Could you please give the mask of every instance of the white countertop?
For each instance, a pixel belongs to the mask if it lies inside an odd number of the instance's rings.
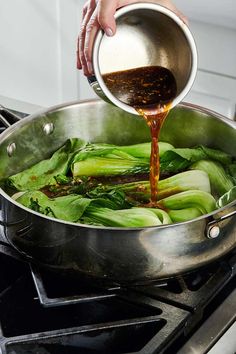
[[[17,99],[12,98],[0,95],[0,104],[5,107],[13,110],[25,113],[31,114],[38,111],[42,109],[43,107],[41,106],[26,102],[17,100]]]

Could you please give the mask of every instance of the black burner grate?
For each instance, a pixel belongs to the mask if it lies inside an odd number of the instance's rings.
[[[47,272],[40,271],[35,265],[31,265],[31,270],[33,278],[39,298],[41,305],[47,307],[65,305],[69,305],[81,302],[92,300],[98,300],[115,296],[118,292],[120,288],[119,286],[115,287],[114,286],[110,287],[98,286],[92,281],[88,282],[81,279],[78,282],[74,279],[67,277],[63,277],[59,274]]]
[[[101,289],[84,283],[78,284],[73,288],[72,284],[75,280],[69,279],[64,284],[62,278],[50,272],[41,272],[34,266],[30,266],[0,252],[1,275],[0,280],[0,347],[3,354],[33,354],[108,353],[114,354],[141,353],[145,354],[160,353],[172,353],[177,347],[176,341],[182,341],[196,322],[196,315],[201,317],[207,304],[228,284],[233,284],[235,256],[231,255],[221,261],[181,278],[171,280],[166,283],[128,288]],[[42,305],[39,300],[38,291],[43,288],[46,301],[55,300],[46,295],[54,296],[59,303]],[[68,297],[77,298],[75,289],[79,289],[78,302],[68,303]],[[33,277],[37,274],[37,281],[40,286],[36,289],[31,273],[33,268]],[[103,296],[107,293],[113,296]],[[94,294],[90,298],[87,294]]]
[[[1,326],[0,346],[3,353],[38,353],[87,353],[132,353],[145,351],[149,353],[154,353],[156,349],[163,347],[174,337],[174,333],[182,330],[189,316],[187,311],[145,296],[131,290],[121,289],[113,290],[114,294],[109,298],[97,298],[65,306],[45,307],[41,305],[31,276],[29,266],[0,253],[1,275],[0,281],[6,278],[9,273],[8,281],[0,286],[0,322]]]
[[[235,274],[235,270],[231,263],[236,263],[236,257],[232,256],[232,261],[219,261],[208,266],[193,272],[188,275],[170,280],[160,286],[150,285],[152,286],[137,287],[134,289],[154,298],[159,299],[187,310],[191,312],[196,312],[198,308],[201,309],[205,307],[208,303],[228,282]]]

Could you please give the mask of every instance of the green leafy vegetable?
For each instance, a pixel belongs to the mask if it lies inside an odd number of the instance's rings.
[[[191,208],[186,208],[178,210],[169,210],[168,213],[169,217],[171,218],[172,222],[182,222],[191,220],[200,216],[204,214],[199,209],[194,207],[189,207]]]
[[[148,208],[148,210],[152,211],[159,219],[160,220],[162,224],[171,224],[172,222],[172,220],[169,214],[163,210],[162,209],[154,208]]]
[[[90,223],[108,226],[113,226],[138,227],[159,225],[165,223],[170,223],[171,220],[165,211],[153,209],[153,211],[146,208],[135,208],[119,210],[111,209],[112,207],[117,208],[117,199],[109,199],[93,199],[85,198],[81,196],[72,194],[67,196],[53,198],[48,198],[44,193],[37,191],[27,192],[17,198],[16,200],[23,205],[33,210],[49,216],[64,220],[66,221],[75,222],[86,220]]]
[[[147,158],[148,160],[150,159],[151,149],[151,143],[149,142],[150,143],[146,143],[131,145],[118,147],[122,150],[121,151],[125,152],[135,157],[140,158]],[[168,143],[164,142],[160,142],[158,143],[159,149],[159,156],[162,156],[166,151],[174,149],[174,146]]]
[[[227,192],[218,199],[217,203],[217,207],[221,208],[222,207],[223,207],[232,202],[236,200],[236,186],[233,187]]]
[[[211,192],[209,179],[207,174],[203,171],[193,170],[195,171],[190,170],[177,174],[165,179],[159,181],[158,186],[158,199],[162,199],[167,196],[172,195],[184,191],[193,189],[196,190],[201,190],[209,193]],[[89,192],[89,195],[94,198],[94,197],[98,197],[109,191],[114,189],[123,191],[127,196],[137,201],[144,202],[148,202],[150,198],[150,181],[139,181],[137,182],[132,182],[123,184],[109,185],[105,185],[99,186]]]
[[[236,163],[229,155],[221,151],[201,146],[194,148],[174,148],[171,144],[163,142],[159,143],[160,155],[161,176],[167,174],[172,176],[158,181],[158,203],[153,208],[150,202],[150,180],[137,181],[145,174],[149,172],[149,167],[151,144],[145,143],[126,146],[119,146],[107,144],[92,144],[79,139],[69,139],[63,146],[54,153],[50,159],[44,160],[26,170],[8,178],[7,184],[19,191],[12,197],[26,207],[43,214],[70,222],[116,227],[139,227],[154,226],[190,220],[213,211],[217,208],[225,205],[236,199]],[[128,178],[140,174],[134,181],[127,183],[120,183]],[[216,197],[220,197],[218,201],[211,195],[212,190]]]
[[[73,176],[109,176],[129,174],[145,173],[149,173],[149,165],[151,149],[151,142],[147,143],[144,143],[126,146],[119,146],[107,144],[88,144],[74,156],[72,167]],[[166,151],[174,148],[171,144],[163,142],[159,142],[159,148],[160,156],[162,156]]]
[[[206,192],[198,190],[190,190],[188,191],[182,192],[165,198],[159,201],[158,202],[158,206],[162,209],[169,211],[167,210],[177,210],[189,208],[196,208],[200,210],[202,214],[206,214],[211,212],[216,209],[216,202],[213,196],[210,194]]]
[[[232,178],[235,185],[236,185],[236,162],[233,163],[228,166],[228,172]]]
[[[93,177],[102,176],[107,176],[118,175],[143,173],[149,171],[149,161],[134,158],[130,159],[126,158],[126,159],[118,157],[96,157],[94,158],[90,158],[80,161],[73,163],[72,168],[72,172],[74,177],[83,176],[95,176]]]
[[[172,173],[176,173],[181,171],[189,167],[193,163],[203,159],[209,159],[221,162],[221,163],[227,165],[233,160],[231,156],[219,150],[212,149],[202,146],[194,148],[176,148],[169,151],[166,151],[160,159],[161,170],[167,172]]]
[[[25,206],[35,211],[60,219],[73,222],[78,222],[84,213],[87,208],[91,205],[98,208],[102,208],[106,207],[112,209],[117,209],[127,207],[127,203],[125,203],[123,194],[118,192],[113,191],[109,194],[106,195],[106,198],[90,199],[77,194],[72,194],[55,198],[50,198],[46,196],[43,192],[37,191],[33,191],[29,192],[26,192],[15,199],[20,203]]]
[[[223,167],[219,162],[208,160],[200,160],[191,166],[192,169],[195,169],[204,171],[208,174],[210,181],[212,192],[218,196],[218,197],[225,193],[229,190],[234,186],[233,181],[233,180],[230,175],[228,175]]]
[[[49,216],[53,217],[67,221],[76,222],[80,219],[86,209],[91,202],[91,199],[85,198],[81,196],[72,194],[67,196],[58,197],[54,199],[50,199],[43,193],[39,191],[34,191],[32,192],[27,192],[18,198],[17,197],[17,201],[23,205],[33,210]]]
[[[74,158],[74,162],[84,160],[88,158],[97,157],[113,156],[128,157],[143,158],[149,160],[151,152],[151,142],[143,143],[123,146],[119,146],[110,144],[99,143],[95,144],[87,144]],[[158,142],[159,149],[159,153],[161,157],[167,150],[171,150],[174,148],[171,144],[164,142]]]
[[[36,190],[48,185],[57,183],[54,176],[59,175],[66,175],[69,169],[71,159],[76,152],[86,145],[86,144],[83,140],[75,138],[67,140],[65,144],[53,154],[51,158],[46,160],[43,160],[29,168],[8,178],[7,185],[20,191],[31,190]]]
[[[163,211],[157,212],[157,210],[150,209],[146,208],[135,208],[119,210],[111,210],[107,208],[101,208],[89,207],[84,214],[86,222],[90,222],[96,224],[101,224],[105,226],[120,227],[142,227],[162,225],[164,223],[170,223],[171,221],[168,215]]]

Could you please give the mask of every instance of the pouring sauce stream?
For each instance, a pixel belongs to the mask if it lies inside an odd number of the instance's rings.
[[[150,175],[150,182],[151,198],[150,205],[154,207],[157,203],[158,191],[158,184],[160,173],[160,168],[159,149],[158,142],[161,128],[167,116],[173,100],[176,96],[177,88],[175,77],[169,69],[159,66],[150,66],[146,67],[141,67],[133,69],[114,72],[103,75],[103,79],[106,85],[113,95],[121,101],[135,108],[136,110],[145,120],[150,129],[151,137]]]

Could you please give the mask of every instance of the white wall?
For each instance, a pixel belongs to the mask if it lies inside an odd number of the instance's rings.
[[[236,29],[228,28],[217,25],[203,23],[192,20],[190,23],[191,29],[197,44],[198,52],[198,71],[194,85],[190,93],[185,99],[185,101],[189,101],[212,109],[230,118],[235,118],[236,96]]]
[[[233,28],[236,29],[236,0],[173,0],[173,3],[187,16],[191,24],[192,20],[197,21],[204,23],[217,25],[229,28]]]
[[[43,106],[49,106],[73,100],[95,97],[95,95],[81,72],[76,70],[76,44],[80,23],[82,8],[85,1],[81,0],[0,0],[0,95],[9,97]],[[189,17],[190,27],[196,40],[199,56],[199,69],[196,81],[190,93],[185,100],[209,107],[231,117],[235,115],[236,89],[236,0],[207,0],[207,7],[205,0],[192,1],[186,0],[174,0],[177,6]]]
[[[185,100],[207,107],[225,115],[230,118],[235,118],[236,104],[236,0],[225,0],[224,2],[217,0],[207,0],[207,7],[205,0],[192,1],[186,0],[173,0],[178,7],[189,18],[189,25],[196,41],[198,52],[198,73],[193,88],[187,96]]]
[[[11,97],[41,105],[48,106],[73,99],[78,98],[78,85],[75,54],[76,50],[76,41],[79,24],[79,18],[81,11],[81,4],[76,0],[0,0],[0,95]]]

